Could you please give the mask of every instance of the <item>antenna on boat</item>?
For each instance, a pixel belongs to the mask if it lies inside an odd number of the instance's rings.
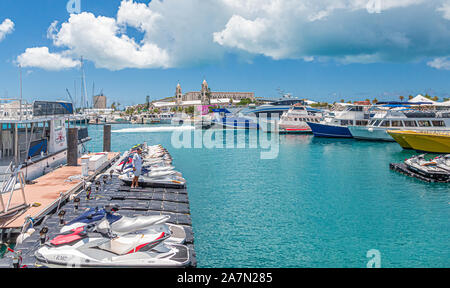
[[[22,120],[22,106],[23,96],[22,91],[23,93],[22,86],[22,68],[20,64],[19,65],[19,70],[20,86],[20,110],[19,108],[20,114],[20,120]]]
[[[85,80],[84,64],[83,60],[83,56],[82,55],[80,60],[81,64],[81,88],[82,98],[82,102],[83,112],[87,106],[88,101],[87,100],[87,90]]]

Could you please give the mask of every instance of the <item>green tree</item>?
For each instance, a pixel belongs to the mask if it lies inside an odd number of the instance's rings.
[[[146,97],[146,106],[148,110],[150,107],[150,97],[148,94]]]
[[[190,106],[185,108],[185,113],[188,114],[193,115],[195,111],[195,107],[194,106]]]
[[[400,101],[403,102],[404,98],[404,96],[399,96]]]
[[[244,98],[242,99],[241,99],[239,103],[236,105],[241,106],[246,106],[252,103],[252,100],[248,98]]]

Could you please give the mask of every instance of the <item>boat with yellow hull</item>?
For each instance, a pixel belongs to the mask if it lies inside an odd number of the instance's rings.
[[[387,130],[388,134],[399,144],[405,149],[413,149],[415,150],[433,153],[450,153],[450,132],[435,132],[403,131]]]

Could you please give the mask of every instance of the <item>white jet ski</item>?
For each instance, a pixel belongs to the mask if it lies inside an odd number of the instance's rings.
[[[425,177],[436,180],[445,182],[450,180],[450,169],[446,168],[445,165],[446,161],[440,157],[430,160],[426,160],[424,155],[418,155],[406,160],[404,162],[408,169]]]
[[[67,223],[61,228],[60,232],[65,233],[78,228],[94,224],[105,219],[114,221],[109,228],[114,234],[121,235],[129,233],[159,233],[163,232],[172,235],[165,241],[168,243],[183,244],[186,239],[186,232],[182,226],[166,223],[170,218],[170,216],[140,216],[132,218],[122,216],[116,213],[118,211],[118,207],[107,206],[103,209],[99,209],[98,207],[89,209],[73,220]]]
[[[142,187],[165,188],[176,188],[178,189],[185,188],[186,181],[181,175],[178,171],[176,173],[168,175],[156,177],[150,177],[146,175],[141,175],[139,178],[139,186]],[[128,173],[119,176],[119,178],[127,184],[131,186],[132,181],[134,177],[133,173]]]
[[[164,244],[163,242],[171,236],[163,232],[159,233],[127,234],[120,236],[108,233],[103,233],[98,231],[91,225],[89,226],[84,226],[57,236],[53,239],[42,246],[35,254],[36,259],[42,264],[49,267],[73,267],[88,268],[111,267],[186,267],[190,262],[190,256],[188,247],[177,244]]]

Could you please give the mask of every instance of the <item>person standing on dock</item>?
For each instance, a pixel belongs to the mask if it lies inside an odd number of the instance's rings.
[[[132,162],[134,174],[134,177],[131,186],[131,188],[138,188],[139,186],[139,177],[141,176],[142,170],[142,164],[143,160],[141,156],[142,152],[141,148],[137,149],[137,153],[134,154]]]

